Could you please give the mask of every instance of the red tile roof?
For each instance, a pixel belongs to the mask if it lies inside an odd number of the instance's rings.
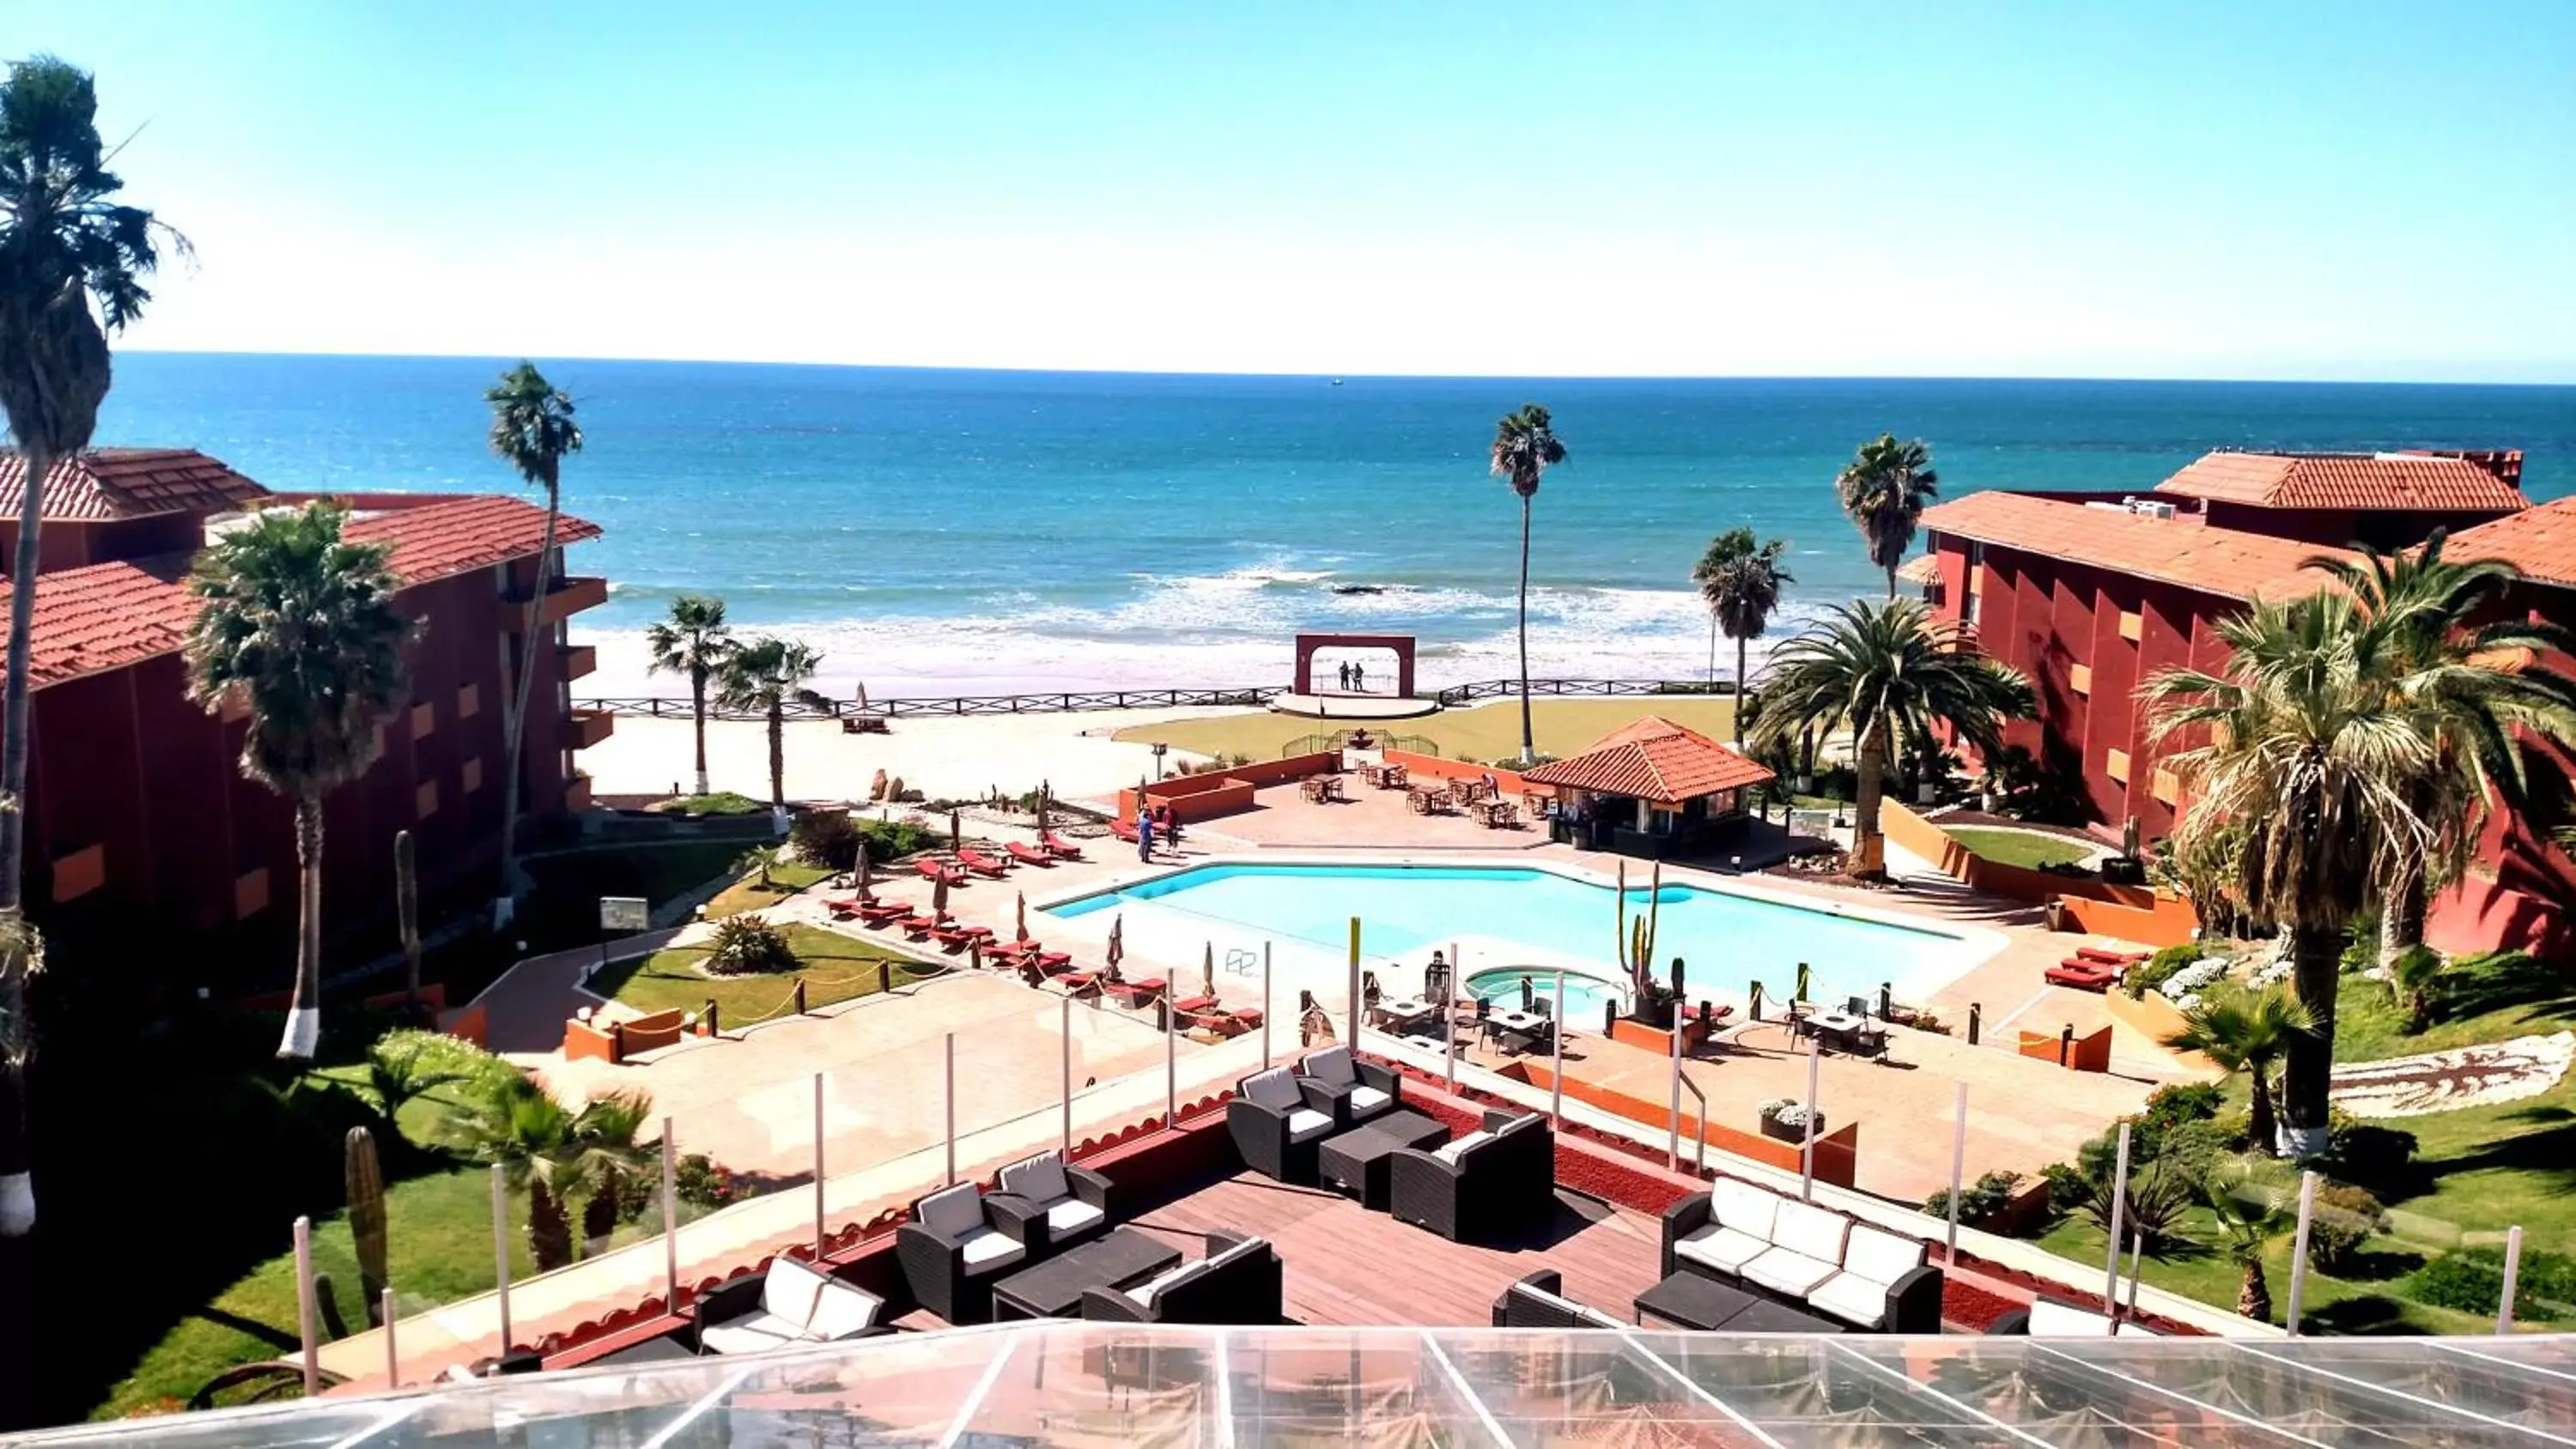
[[[30,669],[33,686],[42,687],[133,664],[180,648],[197,606],[186,585],[190,557],[174,554],[45,573],[38,578]],[[543,509],[516,499],[496,495],[437,496],[352,519],[345,533],[351,539],[392,544],[392,568],[405,586],[423,584],[538,551],[542,537]],[[598,526],[566,514],[559,520],[558,539],[567,544],[599,536]],[[0,611],[5,611],[12,589],[0,576]]]
[[[69,522],[101,522],[186,511],[221,512],[266,496],[268,490],[223,463],[192,449],[108,448],[55,460],[49,467],[41,504],[43,520]],[[0,453],[0,516],[14,518],[22,503],[26,473],[24,454],[12,450]]]
[[[2308,558],[2344,552],[2299,541],[2210,526],[2196,518],[2160,519],[2127,511],[1990,490],[1925,509],[1921,525],[1936,533],[2122,572],[2228,598],[2244,600],[2297,596],[2317,589],[2322,577],[2301,567]]]
[[[1520,773],[1525,781],[1644,799],[1668,805],[1773,779],[1771,770],[1715,741],[1659,716],[1647,716],[1601,739],[1582,754]]]
[[[2477,464],[2461,458],[2422,454],[2291,454],[2215,451],[2203,456],[2158,486],[2158,493],[2277,509],[2518,511],[2528,502],[2516,487]]]
[[[2454,533],[2445,547],[2444,558],[2461,562],[2491,558],[2512,563],[2531,579],[2576,588],[2576,498],[2563,498]]]

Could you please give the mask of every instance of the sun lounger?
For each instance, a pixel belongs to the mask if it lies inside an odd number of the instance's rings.
[[[1055,862],[1054,857],[1043,851],[1015,841],[1006,843],[1004,848],[1012,860],[1020,864],[1051,868]]]
[[[1110,823],[1110,827],[1115,837],[1128,843],[1137,843],[1139,839],[1137,830],[1131,822],[1121,819],[1113,819]]]
[[[961,886],[967,884],[965,872],[927,856],[915,860],[916,873],[924,878],[936,882],[944,878],[952,886]]]
[[[855,913],[862,923],[871,926],[884,926],[900,920],[912,913],[912,907],[900,903],[880,902],[862,902],[856,909]]]
[[[966,870],[989,879],[998,879],[1005,875],[1009,868],[1008,864],[983,855],[973,848],[964,848],[957,851],[958,864]]]
[[[2050,983],[2088,991],[2104,992],[2118,980],[2119,968],[2080,957],[2070,957],[2044,972],[2044,979]]]
[[[2148,959],[2149,953],[2124,953],[2096,947],[2084,946],[2076,949],[2074,955],[2081,960],[2115,968],[2120,968],[2144,962]]]
[[[1141,1006],[1163,993],[1167,983],[1163,977],[1125,978],[1106,985],[1104,989],[1124,1004],[1133,1007]]]
[[[1060,859],[1080,861],[1084,858],[1080,848],[1065,840],[1052,830],[1041,833],[1040,845],[1049,854]]]
[[[1184,1015],[1204,1011],[1215,1006],[1218,1001],[1217,997],[1210,995],[1197,995],[1175,1002],[1173,1010]]]
[[[979,926],[963,926],[951,922],[932,929],[928,934],[942,946],[952,949],[962,948],[970,942],[990,939],[993,933],[990,928]]]
[[[1087,971],[1064,971],[1047,978],[1066,989],[1068,995],[1080,995],[1095,988],[1099,980],[1098,973]]]
[[[894,923],[909,939],[920,940],[928,938],[932,932],[946,924],[946,918],[924,915],[917,912]]]

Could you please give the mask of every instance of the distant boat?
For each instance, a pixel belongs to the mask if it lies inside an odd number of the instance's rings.
[[[1330,385],[1334,387],[1339,387],[1343,385],[1343,379],[1337,377],[1330,380]]]

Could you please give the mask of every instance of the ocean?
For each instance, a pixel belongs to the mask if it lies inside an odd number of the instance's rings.
[[[1948,498],[1991,487],[2146,489],[2211,447],[2365,450],[2422,446],[2521,447],[2534,500],[2576,492],[2576,387],[1865,379],[1581,380],[1086,374],[574,360],[540,363],[577,401],[589,445],[565,466],[564,505],[607,531],[573,551],[573,568],[612,579],[610,603],[577,619],[576,634],[603,647],[588,693],[676,690],[644,674],[641,631],[683,591],[722,595],[739,626],[805,637],[827,653],[821,689],[875,695],[1286,683],[1294,631],[1328,629],[1419,635],[1426,684],[1510,676],[1519,508],[1484,462],[1496,417],[1528,400],[1548,405],[1571,455],[1537,496],[1532,563],[1531,668],[1539,676],[1698,677],[1708,666],[1709,626],[1687,574],[1712,533],[1741,523],[1787,541],[1795,584],[1772,635],[1791,633],[1835,603],[1884,589],[1836,504],[1831,480],[1857,444],[1883,431],[1927,439]],[[131,353],[119,355],[98,443],[199,447],[275,489],[517,491],[516,476],[485,451],[483,390],[508,360]]]

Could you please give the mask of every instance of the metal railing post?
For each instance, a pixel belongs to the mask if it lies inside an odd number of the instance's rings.
[[[2131,1159],[2132,1123],[2124,1120],[2121,1124],[2118,1138],[2114,1187],[2108,1231],[2108,1255],[2104,1301],[2106,1315],[2116,1309],[2120,1240],[2125,1219],[2126,1191]]]
[[[1817,1136],[1820,1065],[1820,1038],[1810,1038],[1806,1116],[1802,1131],[1800,1161],[1802,1201],[1812,1202],[1814,1171],[1814,1147]]]
[[[956,1120],[955,1033],[950,1031],[944,1037],[944,1077],[943,1096],[944,1110],[945,1186],[954,1186],[956,1182]]]
[[[1968,1084],[1964,1080],[1956,1083],[1953,1164],[1947,1218],[1946,1252],[1949,1260],[1956,1260],[1964,1175],[1964,1154],[1968,1093]]]
[[[396,1330],[396,1298],[394,1289],[389,1285],[381,1291],[379,1312],[384,1339],[389,1388],[400,1388],[400,1367]]]
[[[1073,1089],[1071,1079],[1072,1071],[1070,1021],[1071,994],[1067,993],[1061,1000],[1061,1043],[1062,1139],[1061,1148],[1066,1160],[1070,1161],[1073,1142],[1072,1113]]]
[[[1348,974],[1348,1003],[1346,1015],[1348,1026],[1347,1042],[1353,1052],[1358,1050],[1362,1006],[1361,995],[1361,952],[1362,926],[1360,917],[1352,916],[1349,921]]]
[[[662,1169],[661,1197],[666,1263],[666,1311],[675,1315],[679,1310],[679,1278],[677,1245],[678,1219],[676,1185],[676,1149],[673,1119],[667,1116],[662,1121],[661,1165]]]
[[[500,1352],[507,1354],[512,1333],[510,1310],[510,1267],[507,1187],[504,1165],[495,1162],[490,1169],[491,1202],[496,1271],[497,1306],[500,1337]]]
[[[827,1233],[825,1199],[826,1166],[825,1151],[825,1075],[818,1071],[813,1075],[813,1144],[815,1261],[820,1265],[824,1256]]]
[[[2506,1243],[2496,1333],[2501,1336],[2513,1332],[2514,1306],[2518,1283],[2518,1269],[2524,1229],[2517,1225],[2509,1228]]]
[[[2302,1171],[2298,1207],[2298,1216],[2291,1263],[2291,1277],[2285,1327],[2290,1336],[2300,1336],[2310,1232],[2318,1175],[2314,1170]]]
[[[1167,983],[1163,1000],[1164,1033],[1166,1045],[1166,1103],[1165,1126],[1167,1131],[1177,1127],[1177,1098],[1176,1047],[1178,1032],[1177,1012],[1173,1010],[1174,996]]]
[[[314,1286],[310,1217],[300,1216],[293,1221],[292,1235],[297,1297],[303,1390],[307,1398],[318,1397],[319,1381],[317,1307]]]
[[[1564,1025],[1564,972],[1560,969],[1555,974],[1554,1005],[1552,1009],[1551,1046],[1551,1127],[1562,1127],[1563,1078],[1562,1061]]]
[[[1271,1067],[1273,1059],[1272,1032],[1273,1001],[1272,992],[1271,942],[1265,940],[1263,948],[1262,979],[1262,1068],[1266,1071]]]
[[[1675,1001],[1672,1022],[1670,1064],[1670,1120],[1668,1136],[1667,1171],[1677,1170],[1680,1127],[1682,1084],[1682,1041],[1684,1025],[1681,1002]]]

